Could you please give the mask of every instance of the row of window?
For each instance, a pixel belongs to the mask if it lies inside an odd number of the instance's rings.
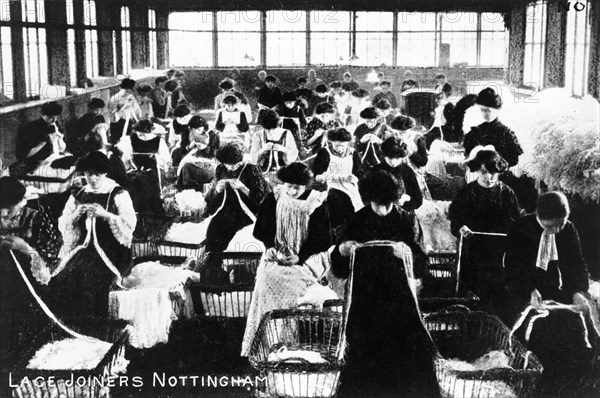
[[[584,95],[587,91],[589,71],[589,67],[591,24],[591,0],[582,3],[586,6],[579,11],[573,10],[568,11],[564,10],[560,12],[567,12],[565,71],[565,86],[577,95]],[[539,89],[544,88],[546,35],[547,15],[547,1],[538,1],[528,6],[526,14],[526,27],[524,57],[524,84]]]
[[[245,11],[241,12],[183,12],[171,13],[169,17],[170,61],[171,66],[231,67],[242,66],[255,66],[261,63],[261,48],[266,49],[266,66],[338,65],[350,63],[363,66],[396,65],[422,67],[431,66],[464,64],[472,66],[504,66],[507,52],[507,34],[502,16],[496,13],[439,13],[312,11]],[[444,60],[439,52],[445,43],[450,52]],[[266,38],[264,43],[260,40],[263,32]],[[394,61],[394,49],[398,52]]]

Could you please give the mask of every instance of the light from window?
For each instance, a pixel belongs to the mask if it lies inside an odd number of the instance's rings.
[[[157,42],[156,19],[156,13],[154,9],[149,9],[148,12],[149,41],[149,64],[150,68],[155,69],[157,68]]]
[[[571,9],[567,15],[567,25],[565,69],[565,86],[571,90],[573,94],[581,96],[587,93],[587,89],[589,69],[589,63],[591,24],[590,10],[592,5],[590,1],[587,0],[585,10],[577,12]]]
[[[99,76],[98,40],[97,29],[85,29],[85,43],[86,65],[86,69],[87,77],[95,77]],[[97,22],[96,17],[96,6],[94,0],[84,0],[84,24],[88,26],[96,26]]]
[[[256,66],[260,64],[261,58],[261,41],[260,37],[261,15],[261,11],[237,11],[235,12],[217,12],[218,44],[218,65],[227,67],[238,66]]]
[[[38,96],[40,92],[48,83],[48,72],[46,42],[46,32],[44,28],[30,27],[32,28],[23,28],[24,63],[25,65],[26,87],[26,96],[31,97]],[[43,0],[21,0],[23,22],[40,23],[45,22],[44,9],[44,4]]]
[[[347,64],[350,53],[350,23],[351,13],[344,11],[310,11],[310,17],[311,63],[315,65],[334,65]]]
[[[169,14],[169,51],[170,65],[180,67],[189,66],[212,67],[213,63],[212,39],[213,21],[212,13],[208,12],[177,12]]]
[[[0,91],[0,104],[5,104],[13,100],[14,100],[14,90],[12,70],[12,55],[11,32],[9,27],[0,27],[0,84],[1,82]]]
[[[275,11],[271,10],[266,13],[266,32],[267,66],[297,66],[306,65],[306,11]]]
[[[397,28],[398,32],[397,47],[397,65],[406,66],[419,66],[424,67],[436,65],[437,43],[436,39],[437,15],[433,13],[402,12],[398,14],[398,23]]]
[[[69,62],[70,83],[71,87],[77,87],[76,57],[75,48],[75,32],[73,28],[69,28],[71,29],[67,29],[67,46]],[[66,0],[67,25],[74,25],[74,15],[73,0]]]
[[[123,68],[122,73],[127,75],[130,71],[132,63],[131,44],[130,20],[129,6],[122,6],[121,9],[121,24],[123,28],[122,33],[121,39],[122,43],[122,56]]]
[[[393,60],[393,12],[356,12],[356,55],[358,58],[353,64],[368,66],[377,66],[384,64],[392,66]]]
[[[524,85],[539,89],[543,88],[544,80],[544,65],[546,33],[547,11],[546,1],[541,1],[527,7],[526,16],[525,46],[524,51]]]

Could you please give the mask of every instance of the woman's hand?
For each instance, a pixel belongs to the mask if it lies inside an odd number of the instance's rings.
[[[86,213],[88,208],[88,205],[86,204],[78,204],[76,208],[76,213],[79,217]]]
[[[470,228],[465,225],[464,225],[460,228],[459,232],[463,238],[469,238],[472,234],[472,230],[471,232]]]
[[[243,184],[240,180],[233,180],[230,184],[232,188],[237,190],[241,191],[246,194],[249,194],[249,189],[245,186],[247,185]]]
[[[225,180],[222,180],[218,181],[215,187],[216,192],[218,193],[222,193],[224,190],[226,186],[227,182]]]
[[[351,254],[354,247],[358,245],[358,242],[354,241],[345,241],[339,245],[338,252],[344,257],[350,257]]]
[[[7,248],[7,249],[21,252],[25,254],[29,254],[30,252],[34,251],[28,243],[21,238],[17,236],[11,235],[0,236],[0,245]]]
[[[358,179],[355,175],[351,174],[345,177],[345,181],[349,183],[354,184],[358,183]]]
[[[273,148],[275,151],[284,152],[284,153],[288,152],[288,148],[285,147],[279,144],[273,144]]]
[[[408,202],[412,199],[411,198],[410,196],[406,194],[402,194],[399,200],[400,205],[404,205],[403,204]]]
[[[90,204],[87,209],[87,213],[89,217],[95,217],[106,219],[112,218],[113,214],[107,211],[101,206],[98,204],[93,203],[95,204]]]
[[[543,299],[540,293],[537,289],[536,289],[532,291],[530,301],[530,305],[536,309],[541,310],[543,306]]]

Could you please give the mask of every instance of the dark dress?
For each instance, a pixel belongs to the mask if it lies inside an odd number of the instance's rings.
[[[489,145],[493,145],[498,154],[504,158],[508,163],[510,167],[517,165],[519,157],[523,152],[515,133],[497,119],[493,121],[483,123],[476,127],[473,127],[469,133],[465,136],[464,140],[465,156],[468,157],[472,149],[479,145],[484,146]]]
[[[340,397],[439,397],[439,391],[434,364],[435,347],[422,322],[418,306],[409,286],[402,259],[395,256],[392,250],[384,248],[358,249],[354,263],[352,294],[346,333],[347,341],[346,367],[341,374]],[[387,217],[379,217],[368,207],[364,207],[346,226],[345,230],[338,239],[338,243],[350,240],[365,242],[372,240],[386,240],[403,241],[412,247],[417,264],[424,264],[424,256],[412,236],[412,227],[408,225],[406,215],[394,209]],[[349,259],[339,255],[339,245],[332,252],[332,270],[335,276],[343,278],[349,275]]]
[[[97,124],[106,123],[104,116],[89,112],[81,117],[76,123],[75,130],[70,133],[72,134],[65,134],[65,141],[67,148],[67,150],[76,156],[81,156],[85,152],[84,147],[84,140],[86,136]]]
[[[238,130],[240,133],[244,133],[248,132],[249,128],[245,113],[241,111],[236,109],[236,112],[239,112],[240,116],[240,121],[236,126]],[[225,130],[226,125],[223,123],[222,118],[222,112],[219,112],[215,126],[215,129],[221,132]]]
[[[52,280],[51,284],[55,290],[61,293],[57,296],[61,303],[57,306],[61,315],[72,318],[91,315],[108,316],[108,295],[115,276],[100,257],[92,241],[88,247],[80,251],[73,256],[62,271]],[[96,218],[96,235],[98,243],[108,258],[121,273],[128,267],[131,259],[131,249],[121,244],[115,237],[108,221],[100,218]],[[96,193],[86,192],[84,187],[73,195],[78,204],[99,204],[110,213],[119,214],[114,197],[124,192],[122,187],[116,186],[108,193]],[[81,216],[77,223],[77,227],[81,232],[78,245],[83,244],[87,235],[86,216]]]
[[[511,188],[500,182],[491,188],[483,188],[477,181],[473,181],[460,191],[449,207],[449,218],[451,222],[451,231],[454,236],[459,237],[461,227],[465,225],[475,232],[508,233],[512,224],[519,216],[519,209],[516,196]],[[460,278],[465,287],[473,291],[480,297],[485,308],[489,311],[497,315],[505,316],[504,294],[504,276],[502,261],[505,249],[506,239],[500,236],[473,235],[463,241]]]
[[[390,91],[389,91],[385,93],[382,92],[378,94],[373,98],[372,103],[375,104],[382,99],[385,99],[389,101],[393,109],[394,109],[398,108],[398,104],[397,99],[394,93]]]
[[[310,217],[308,225],[307,239],[303,243],[298,254],[299,260],[298,264],[303,264],[307,258],[314,254],[326,251],[331,246],[332,242],[331,228],[327,201],[314,210]],[[254,237],[263,242],[266,248],[275,247],[276,225],[276,212],[277,202],[273,193],[269,193],[264,200],[257,215],[257,219],[254,230]],[[305,200],[309,197],[311,191],[307,189],[298,199]]]
[[[274,87],[270,88],[266,85],[259,89],[257,102],[262,105],[268,108],[273,108],[281,103],[282,97],[281,91],[278,87]],[[260,124],[262,120],[264,114],[264,110],[260,110],[258,114],[258,118],[257,123]]]
[[[342,82],[342,89],[347,92],[350,93],[353,91],[358,89],[359,87],[359,85],[357,81],[353,79],[352,79],[348,82]]]
[[[303,136],[300,130],[304,130],[307,125],[305,114],[302,108],[297,105],[290,109],[285,106],[285,104],[282,104],[277,111],[281,118],[293,118],[298,119],[299,126],[294,122],[288,119],[284,119],[282,123],[281,127],[290,131],[294,137],[298,149],[303,148]]]
[[[18,161],[24,165],[24,167],[19,174],[26,174],[32,172],[40,165],[42,161],[49,157],[53,152],[53,147],[49,135],[55,132],[54,126],[47,123],[41,118],[25,124],[17,135],[16,144],[16,157]],[[38,145],[44,141],[45,144],[37,153],[27,158],[29,151]]]
[[[423,196],[414,171],[408,164],[402,163],[396,167],[391,166],[384,160],[380,163],[372,168],[373,172],[381,170],[386,171],[393,175],[401,184],[402,193],[407,194],[411,199],[403,204],[402,207],[409,212],[416,210],[423,204]]]
[[[257,163],[261,170],[266,173],[267,172],[275,171],[282,167],[286,165],[285,157],[284,153],[280,151],[269,150],[262,153],[259,157]],[[286,147],[287,130],[283,132],[278,140],[268,139],[266,130],[263,130],[263,137],[262,142],[265,144],[271,143],[280,145]],[[274,156],[278,156],[275,160]]]
[[[307,143],[306,147],[310,154],[315,154],[323,147],[323,143],[322,136],[314,142],[308,146],[308,141],[314,136],[316,131],[321,129],[325,130],[324,134],[326,138],[327,131],[341,127],[340,121],[334,120],[331,121],[326,124],[322,121],[316,117],[312,117],[314,118],[307,124],[306,130],[306,134],[305,138]]]
[[[214,177],[215,168],[212,162],[201,162],[197,163],[187,163],[183,165],[177,179],[177,184],[184,188],[201,189],[205,184],[210,182]],[[218,133],[212,130],[208,132],[209,138],[209,142],[207,147],[201,150],[197,150],[194,155],[197,158],[203,158],[209,160],[214,160],[217,152],[220,146],[220,139]],[[180,149],[186,155],[190,152],[185,148],[190,144],[189,135],[185,142],[182,138]]]
[[[383,141],[386,135],[387,125],[381,122],[376,124],[373,128],[369,128],[365,123],[359,125],[354,132],[355,142],[355,148],[359,153],[364,167],[369,169],[383,161],[383,154],[380,148],[380,144],[370,144],[367,142],[361,142],[361,139],[367,134],[373,134],[380,138]]]
[[[137,134],[131,134],[131,146],[134,152],[133,161],[138,170],[130,172],[130,179],[129,189],[136,212],[141,213],[157,213],[161,214],[165,211],[162,206],[162,201],[160,197],[161,191],[158,174],[159,172],[155,158],[158,154],[161,137],[156,137],[152,139],[145,141],[139,138]]]
[[[207,252],[220,252],[224,251],[237,232],[246,226],[252,224],[251,220],[241,207],[233,189],[229,185],[220,193],[216,193],[215,184],[206,195],[207,209],[209,214],[214,214],[221,206],[226,192],[226,201],[221,211],[214,216],[207,229],[205,246]],[[223,179],[238,179],[251,191],[247,197],[243,192],[238,192],[241,199],[252,213],[256,214],[262,201],[271,190],[269,183],[265,180],[261,171],[255,164],[245,164],[233,171],[229,171],[224,165],[218,164],[214,184]]]

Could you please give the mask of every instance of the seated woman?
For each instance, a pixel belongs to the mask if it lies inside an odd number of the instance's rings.
[[[170,147],[174,147],[180,143],[183,136],[187,136],[189,133],[189,128],[188,123],[192,116],[190,108],[185,104],[181,104],[176,107],[173,111],[173,116],[174,120],[172,122],[171,128],[169,132],[169,137],[168,139]],[[180,158],[177,158],[175,164],[178,164]]]
[[[381,116],[381,121],[389,126],[394,118],[398,115],[398,110],[393,108],[388,100],[384,99],[381,99],[373,104],[377,109]]]
[[[463,246],[461,270],[461,282],[480,297],[483,306],[491,313],[503,316],[505,311],[503,299],[504,295],[504,273],[502,263],[505,246],[505,237],[499,236],[473,235],[473,231],[487,233],[506,234],[515,220],[519,217],[519,206],[513,190],[498,180],[498,176],[508,168],[507,163],[496,151],[487,149],[477,149],[472,152],[467,165],[471,171],[478,173],[478,178],[461,190],[451,204],[449,210],[452,234],[457,237],[461,235],[465,240]]]
[[[354,278],[347,330],[347,361],[341,377],[340,396],[349,397],[375,396],[380,397],[438,397],[439,393],[433,360],[435,348],[421,320],[419,310],[404,271],[404,264],[400,258],[380,257],[386,253],[374,252],[370,258],[364,259],[365,263],[354,263]],[[410,219],[406,212],[393,205],[399,198],[398,183],[392,175],[384,171],[368,173],[360,182],[360,192],[369,204],[355,214],[349,222],[342,227],[335,246],[331,253],[331,271],[336,278],[348,278],[350,270],[350,259],[353,247],[357,244],[377,240],[386,240],[406,243],[412,250],[415,277],[420,278],[424,272],[426,258],[416,240]],[[370,331],[376,331],[375,337]]]
[[[112,167],[110,161],[103,153],[96,151],[79,160],[77,164],[77,170],[85,174],[87,185],[72,193],[59,220],[59,227],[65,243],[63,253],[69,253],[86,241],[86,237],[92,230],[95,235],[89,244],[88,249],[78,252],[65,263],[53,280],[54,287],[59,293],[60,307],[64,314],[71,317],[85,315],[107,316],[108,306],[108,295],[111,284],[117,275],[129,266],[131,258],[131,242],[137,221],[133,204],[128,192],[106,176]],[[107,258],[102,258],[101,250]]]
[[[215,97],[214,102],[214,110],[217,111],[225,107],[224,99],[228,96],[233,94],[234,90],[234,81],[228,78],[225,78],[219,83],[220,93]]]
[[[277,111],[282,121],[282,128],[289,130],[293,134],[296,144],[299,149],[303,149],[303,141],[302,132],[306,127],[307,123],[304,111],[300,105],[300,101],[296,99],[296,94],[293,92],[285,92],[282,97],[283,103],[278,107]]]
[[[327,131],[342,127],[339,121],[335,119],[335,114],[336,112],[334,106],[329,103],[323,102],[316,105],[315,109],[314,116],[308,124],[306,128],[306,141],[305,146],[309,155],[316,155],[319,150],[325,146],[327,137]]]
[[[363,167],[358,152],[349,146],[352,136],[344,127],[327,132],[328,144],[318,152],[313,163],[312,168],[316,181],[326,184],[328,192],[328,201],[332,205],[331,212],[332,228],[335,228],[345,222],[357,211],[363,207],[363,202],[358,190],[358,180],[363,174]]]
[[[55,102],[50,102],[43,105],[41,109],[41,117],[34,121],[25,124],[18,134],[16,141],[16,157],[18,162],[12,165],[10,168],[11,175],[22,176],[30,173],[37,169],[44,161],[54,155],[58,155],[66,150],[66,145],[63,139],[63,135],[56,124],[62,112],[62,106]]]
[[[383,156],[381,152],[380,146],[383,141],[390,133],[387,126],[383,120],[381,120],[381,116],[376,107],[369,107],[360,112],[360,116],[364,122],[358,125],[354,132],[355,144],[355,148],[359,153],[364,167],[368,169],[380,163]]]
[[[185,155],[179,165],[177,182],[179,186],[201,188],[204,184],[208,183],[214,178],[216,165],[215,158],[220,145],[220,139],[218,133],[209,129],[209,125],[203,117],[199,116],[193,116],[188,123],[190,131],[188,137],[182,137],[181,146],[180,148]]]
[[[372,171],[383,170],[392,174],[398,181],[401,188],[400,193],[400,205],[407,211],[412,212],[420,207],[423,203],[423,196],[417,180],[417,177],[414,171],[405,161],[408,154],[407,144],[397,137],[393,136],[386,139],[381,145],[381,149],[384,161],[373,167]]]
[[[171,161],[167,145],[165,141],[162,127],[147,120],[142,120],[134,125],[131,136],[123,137],[117,147],[122,151],[126,163],[130,163],[133,170],[129,174],[130,183],[129,188],[137,212],[152,213],[163,213],[162,202],[160,197],[161,189],[159,173],[168,167]]]
[[[570,208],[566,196],[560,192],[549,192],[539,196],[536,213],[523,216],[512,225],[508,234],[504,264],[507,278],[507,296],[511,304],[511,312],[505,322],[510,325],[516,321],[529,304],[536,309],[529,312],[516,335],[521,338],[524,330],[528,330],[528,349],[535,353],[545,369],[538,385],[539,396],[581,396],[582,375],[588,374],[586,382],[595,383],[598,375],[598,362],[594,359],[600,347],[600,329],[596,306],[589,294],[589,274],[581,249],[578,233],[574,224],[569,220]],[[573,304],[580,307],[579,311],[558,308],[545,313],[542,301],[550,300],[564,304]]]
[[[23,352],[31,345],[31,337],[48,325],[49,319],[45,316],[29,290],[9,251],[12,250],[24,273],[26,278],[40,298],[46,299],[50,294],[47,287],[53,269],[57,262],[62,241],[61,236],[54,222],[44,209],[37,211],[27,206],[26,188],[13,176],[0,178],[0,264],[2,277],[0,279],[0,321],[2,325],[0,329],[0,373],[4,379],[6,372],[13,371],[19,357],[16,353]],[[5,390],[0,386],[0,392]]]
[[[220,139],[222,144],[234,141],[238,141],[246,145],[247,138],[246,137],[249,127],[246,114],[238,107],[239,100],[234,94],[229,94],[223,99],[224,107],[217,111],[217,118],[215,127],[220,133]]]
[[[123,188],[127,189],[129,181],[129,177],[124,163],[121,157],[122,153],[119,149],[109,144],[106,135],[110,126],[103,123],[102,124],[98,124],[84,137],[83,148],[86,154],[96,151],[104,153],[109,159],[112,166],[111,171],[106,175],[113,180]]]
[[[256,213],[265,197],[271,190],[269,183],[267,182],[258,166],[243,161],[243,147],[237,143],[228,143],[217,152],[217,160],[221,163],[217,166],[212,187],[206,195],[207,209],[212,219],[207,229],[205,245],[207,252],[221,252],[225,250],[232,239],[238,231],[254,222]]]
[[[342,118],[342,123],[350,129],[355,127],[359,124],[360,120],[360,114],[363,110],[371,105],[370,98],[370,94],[368,90],[362,88],[358,88],[350,92],[350,97],[347,108],[346,107],[344,115]]]
[[[256,132],[253,139],[250,152],[253,163],[257,164],[263,172],[268,172],[276,170],[295,161],[298,156],[298,148],[291,132],[280,127],[280,120],[279,116],[275,111],[269,110],[263,110],[261,124],[263,131]]]
[[[325,271],[324,265],[319,253],[326,252],[332,243],[326,199],[326,193],[307,189],[312,181],[312,174],[304,163],[293,163],[278,171],[278,177],[283,183],[265,198],[258,213],[253,235],[265,244],[267,251],[257,271],[256,282],[242,346],[242,356],[247,356],[256,332],[263,316],[267,311],[296,307],[298,298],[303,296],[309,286],[316,284]]]

